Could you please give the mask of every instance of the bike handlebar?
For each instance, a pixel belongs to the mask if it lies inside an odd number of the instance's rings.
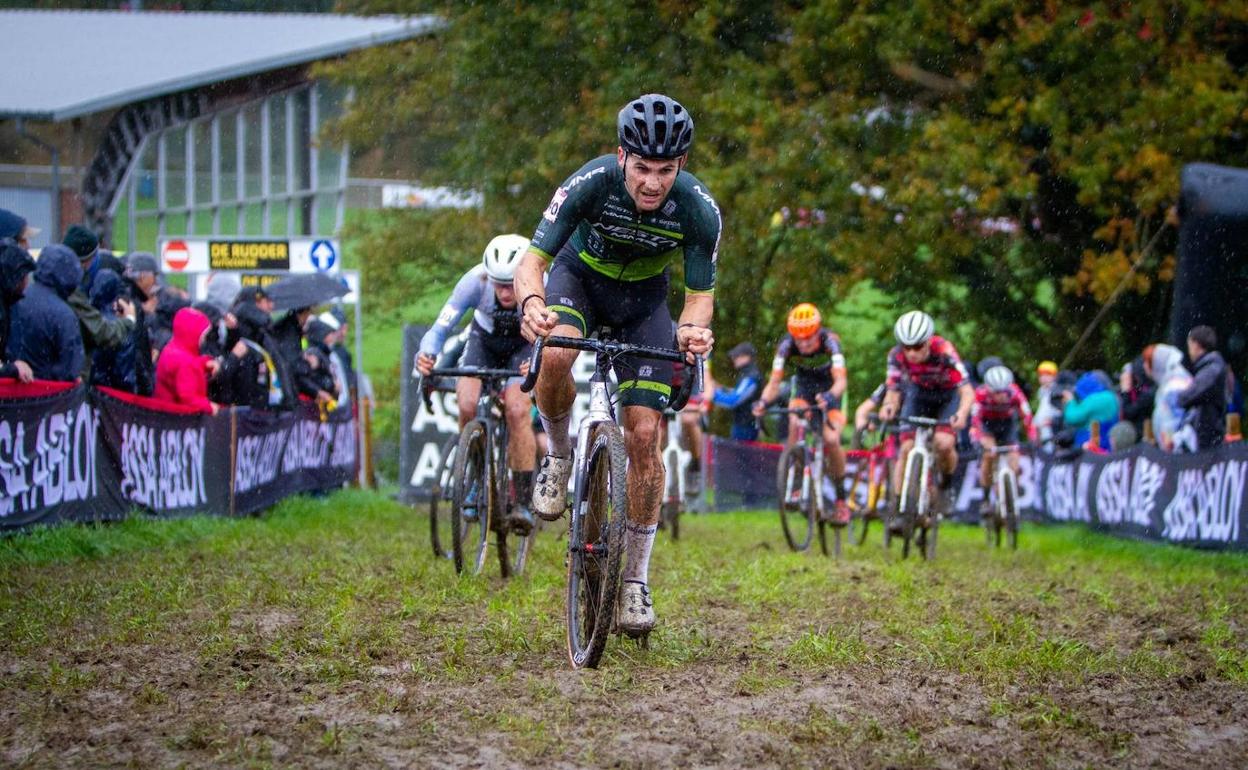
[[[436,391],[443,392],[453,392],[453,388],[439,384],[435,378],[444,377],[470,377],[493,383],[504,381],[521,375],[520,370],[467,367],[456,367],[454,368],[438,368],[432,369],[428,377],[421,375],[418,384],[418,389],[427,408],[432,412],[432,393]]]
[[[535,386],[540,372],[543,351],[546,346],[573,349],[612,356],[630,355],[648,359],[681,362],[686,361],[686,353],[679,350],[590,338],[578,338],[562,336],[551,336],[537,339],[531,353],[529,371],[521,386],[522,391],[530,393]],[[693,376],[686,379],[680,391],[684,396],[672,400],[672,406],[678,410],[686,404],[691,393],[695,390],[700,391],[704,389],[703,378],[703,356],[694,355]]]

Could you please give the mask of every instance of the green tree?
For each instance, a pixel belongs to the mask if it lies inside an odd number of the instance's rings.
[[[430,39],[366,51],[323,68],[323,73],[355,89],[356,101],[340,128],[357,146],[379,147],[389,163],[413,170],[422,180],[482,190],[487,204],[464,231],[479,241],[493,231],[530,231],[555,185],[587,158],[614,148],[614,112],[638,92],[663,91],[683,100],[698,122],[690,169],[709,184],[724,212],[716,329],[725,343],[748,337],[765,349],[779,335],[789,305],[816,300],[835,323],[854,319],[838,310],[865,282],[892,302],[891,312],[926,307],[970,357],[1000,353],[1019,366],[1063,354],[1155,235],[1154,247],[1106,325],[1077,363],[1116,362],[1162,334],[1175,239],[1165,215],[1177,198],[1179,168],[1193,160],[1248,164],[1244,72],[1248,57],[1248,7],[1186,0],[1068,4],[993,0],[821,0],[814,2],[664,2],[454,3],[348,0],[340,8],[353,12],[437,12],[448,20],[446,30]],[[402,231],[411,248],[385,256],[423,269],[445,269],[446,252],[426,239],[448,235],[433,217],[408,214],[387,218],[376,244]],[[852,368],[876,373],[881,339],[845,339]],[[823,212],[807,222],[796,215],[798,207]]]

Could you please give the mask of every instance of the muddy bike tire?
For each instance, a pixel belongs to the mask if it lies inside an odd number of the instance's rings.
[[[663,503],[661,507],[661,515],[660,520],[663,528],[667,529],[670,535],[673,540],[679,540],[680,532],[681,502],[673,500],[668,500]]]
[[[509,529],[509,524],[504,520],[499,522],[499,526],[496,532],[496,547],[500,564],[500,572],[503,578],[512,578],[523,574],[534,540],[540,527],[540,520],[535,520],[532,528],[528,534],[523,535]]]
[[[453,475],[452,516],[453,528],[452,545],[453,559],[457,573],[479,574],[484,567],[490,531],[490,516],[493,505],[494,491],[489,483],[485,425],[477,419],[466,424],[459,438]],[[463,515],[465,504],[475,494],[476,519],[468,522]]]
[[[813,495],[806,506],[788,501],[789,491],[795,487],[800,488],[806,465],[805,448],[799,444],[784,449],[777,467],[777,479],[778,507],[784,535],[791,550],[798,552],[806,551],[810,546],[814,536],[816,514]],[[821,494],[822,490],[815,490],[813,494]]]
[[[839,525],[829,522],[819,521],[819,535],[822,553],[838,560],[841,558],[843,549],[843,533],[848,525]],[[830,530],[831,536],[827,535]],[[829,540],[832,545],[829,547]]]
[[[610,422],[594,426],[587,457],[584,500],[574,500],[575,510],[570,514],[565,605],[565,623],[568,659],[574,669],[597,668],[614,622],[614,610],[619,586],[624,546],[624,524],[627,512],[626,468],[627,457],[620,428]]]
[[[934,515],[930,517],[928,526],[924,530],[924,540],[921,554],[924,560],[931,561],[935,559],[936,554],[937,538],[939,530],[940,520],[939,516]]]
[[[453,525],[452,521],[453,509],[451,497],[452,488],[454,451],[458,443],[458,435],[448,439],[444,444],[441,451],[441,468],[432,488],[429,504],[430,542],[435,559],[453,560],[451,541],[453,535]]]
[[[865,542],[868,526],[875,512],[871,509],[872,483],[868,475],[868,463],[861,461],[853,476],[847,496],[847,502],[851,511],[850,531],[849,538],[855,545],[860,546]],[[865,485],[866,492],[865,496],[866,502],[863,506],[858,505],[858,491]]]
[[[912,462],[916,465],[910,469],[911,485],[903,490],[903,495],[899,509],[899,514],[902,520],[902,524],[900,536],[902,540],[902,558],[908,558],[915,535],[915,529],[924,481],[921,477],[919,465],[920,459],[912,453],[907,459],[907,463]]]
[[[1017,493],[1014,481],[1011,476],[1003,486],[1004,496],[1005,521],[1001,525],[1005,531],[1007,543],[1011,550],[1017,550],[1018,544],[1019,516],[1017,506]]]

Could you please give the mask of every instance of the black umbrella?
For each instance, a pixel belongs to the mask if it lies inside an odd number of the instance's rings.
[[[294,275],[280,280],[266,287],[266,291],[274,303],[276,310],[283,310],[316,306],[346,295],[349,291],[344,282],[337,278],[323,273]]]

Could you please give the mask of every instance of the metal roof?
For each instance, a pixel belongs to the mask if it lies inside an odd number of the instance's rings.
[[[0,117],[22,117],[34,120],[62,121],[170,93],[341,55],[355,50],[421,36],[442,27],[443,21],[437,16],[348,16],[324,14],[0,10],[0,28],[5,34],[0,50]]]

